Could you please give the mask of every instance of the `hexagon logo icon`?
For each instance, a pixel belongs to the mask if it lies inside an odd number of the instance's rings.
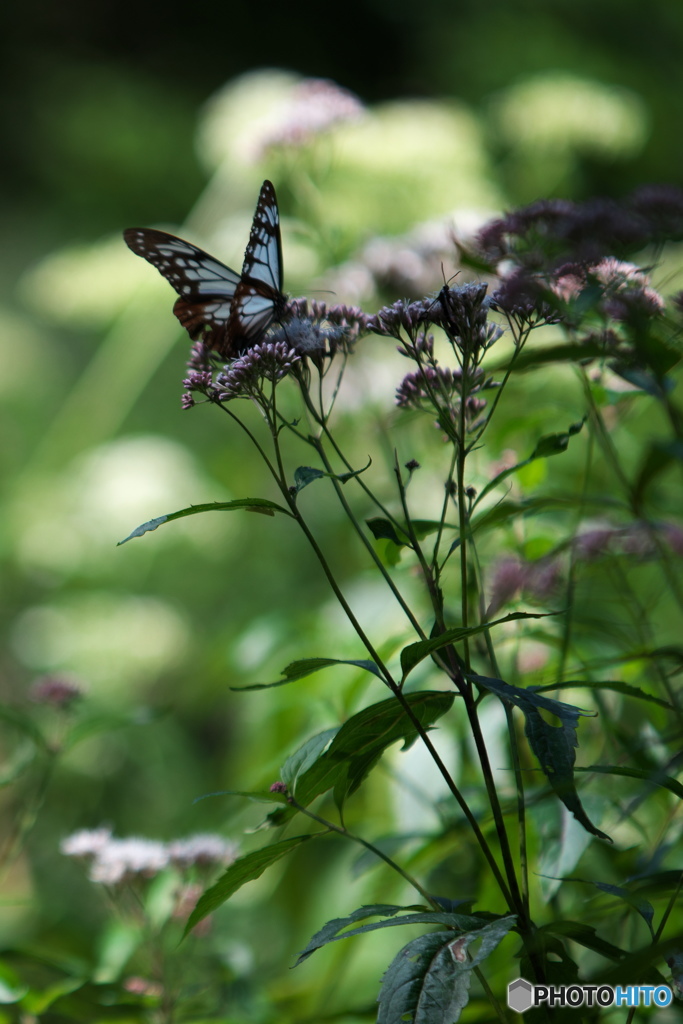
[[[519,978],[508,985],[508,1007],[519,1013],[523,1013],[532,1007],[533,1003],[533,986],[523,978]]]

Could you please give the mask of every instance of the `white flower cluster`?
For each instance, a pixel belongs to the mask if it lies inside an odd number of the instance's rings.
[[[237,849],[234,843],[214,834],[199,834],[167,843],[138,837],[116,839],[107,828],[93,830],[80,830],[65,838],[59,846],[64,855],[90,861],[89,877],[91,881],[106,885],[116,885],[137,876],[151,878],[170,865],[183,869],[196,865],[227,865],[237,857]]]

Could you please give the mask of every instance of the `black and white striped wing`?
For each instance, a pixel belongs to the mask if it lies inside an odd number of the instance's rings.
[[[192,338],[201,338],[210,347],[222,351],[225,346],[225,336],[235,297],[241,278],[236,272],[191,243],[165,232],[153,229],[131,228],[124,231],[124,239],[133,252],[147,260],[168,280],[179,296],[172,311]]]
[[[282,292],[282,256],[279,213],[275,191],[272,183],[266,180],[261,189],[243,265],[241,278],[235,292],[227,335],[227,349],[230,354],[236,354],[258,343],[272,323],[282,315],[286,300]]]

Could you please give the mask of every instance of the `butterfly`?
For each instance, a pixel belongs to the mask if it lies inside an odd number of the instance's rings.
[[[287,301],[282,291],[282,256],[279,214],[275,190],[271,182],[267,180],[262,185],[240,274],[185,240],[159,230],[142,228],[129,228],[124,233],[124,239],[131,250],[151,263],[168,280],[179,296],[172,311],[193,339],[199,339],[226,359],[237,356],[260,342],[271,324],[281,319]]]

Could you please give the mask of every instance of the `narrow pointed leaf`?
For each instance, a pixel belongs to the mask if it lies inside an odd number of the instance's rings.
[[[118,543],[117,547],[134,538],[155,530],[161,525],[170,521],[201,513],[213,511],[231,511],[240,509],[266,515],[273,516],[277,511],[289,516],[293,514],[281,505],[267,499],[253,498],[246,498],[225,502],[215,502],[196,505],[153,519],[141,525],[131,532],[128,537]]]
[[[335,665],[349,665],[369,671],[379,678],[383,678],[375,662],[367,660],[353,660],[326,658],[310,658],[295,661],[286,666],[280,679],[269,683],[261,683],[229,688],[235,691],[260,690],[284,685],[306,677],[324,668]]]
[[[469,637],[476,635],[501,624],[521,619],[536,619],[560,613],[536,613],[514,612],[500,619],[470,627],[455,627],[429,639],[411,644],[401,651],[401,666],[404,680],[409,673],[416,665],[436,651],[450,644],[456,644]]]
[[[576,434],[582,429],[584,421],[570,425],[566,431],[545,436],[541,438],[530,456],[524,460],[503,470],[488,483],[477,496],[475,506],[489,493],[510,475],[525,467],[539,458],[547,458],[557,454],[561,454],[567,450],[570,438]]]
[[[599,890],[622,900],[632,907],[645,921],[654,940],[652,924],[654,916],[654,908],[649,901],[633,893],[627,888],[609,883],[594,881],[578,877],[569,877],[565,876],[562,880],[592,885]]]
[[[640,688],[619,680],[600,680],[596,681],[574,680],[569,680],[559,683],[554,683],[543,686],[533,686],[528,689],[540,693],[552,690],[583,688],[591,690],[598,690],[605,689],[661,706],[669,710],[676,710],[668,701],[645,692]]]
[[[595,928],[582,923],[569,920],[553,922],[540,928],[539,931],[567,937],[588,949],[592,950],[607,958],[617,962],[627,955],[626,951],[602,938],[598,935]]]
[[[348,916],[328,921],[311,939],[305,948],[299,955],[295,967],[324,945],[373,931],[406,925],[424,924],[433,926],[445,925],[453,929],[450,933],[451,939],[457,937],[454,931],[459,934],[484,930],[491,923],[482,918],[467,914],[461,914],[445,911],[425,911],[404,906],[378,904],[361,907]],[[384,920],[373,922],[344,931],[351,925],[373,916],[381,916]],[[512,917],[503,919],[512,923],[505,928],[506,932],[516,919]],[[398,916],[400,911],[412,911]]]
[[[359,476],[366,471],[372,465],[372,459],[369,457],[365,466],[358,470],[352,471],[337,475],[334,477],[343,484]],[[334,474],[328,474],[331,476]]]
[[[188,920],[184,933],[185,936],[203,919],[218,908],[246,883],[257,878],[272,864],[306,841],[314,837],[308,834],[287,839],[250,853],[234,861],[216,883],[204,892]]]
[[[586,767],[577,768],[574,770],[589,773],[595,773],[622,776],[641,780],[651,785],[666,789],[672,793],[679,799],[683,799],[683,785],[673,777],[655,771],[632,768],[624,766],[606,765],[595,765]]]
[[[410,909],[402,905],[377,904],[362,906],[343,918],[338,918],[328,921],[311,939],[298,956],[295,966],[300,964],[317,950],[335,939],[344,928],[373,916],[392,917],[402,911]]]
[[[595,887],[606,893],[618,897],[635,909],[637,913],[641,916],[646,923],[653,938],[655,937],[652,925],[654,914],[654,908],[650,902],[631,893],[628,889],[608,883],[594,882]]]

